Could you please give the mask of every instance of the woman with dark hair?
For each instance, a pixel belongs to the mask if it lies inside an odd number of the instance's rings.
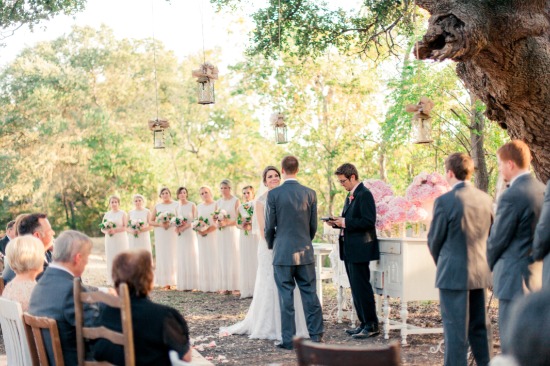
[[[177,217],[181,220],[180,225],[175,228],[178,233],[176,250],[177,262],[177,290],[189,290],[198,289],[198,253],[196,233],[192,229],[192,222],[197,216],[197,210],[196,205],[192,202],[188,201],[188,190],[184,187],[180,187],[177,191],[178,204],[177,211]]]
[[[153,302],[147,297],[153,287],[153,273],[152,260],[149,252],[144,250],[122,252],[113,260],[112,278],[116,288],[123,282],[128,285],[130,296],[136,365],[170,365],[169,350],[175,350],[185,362],[191,362],[191,352],[189,332],[186,321],[176,309]],[[98,361],[106,361],[116,365],[124,365],[124,352],[122,347],[114,344],[105,339],[99,339],[94,346],[94,358]],[[99,319],[99,324],[115,331],[121,331],[120,310],[106,306]]]
[[[165,289],[170,289],[170,286],[176,284],[176,247],[177,235],[175,227],[172,223],[172,219],[176,216],[176,211],[178,203],[172,200],[169,188],[164,187],[160,190],[159,195],[161,202],[157,203],[152,211],[150,225],[154,227],[155,239],[155,247],[156,267],[155,280],[157,284]]]
[[[258,248],[258,266],[252,302],[244,320],[231,326],[220,328],[220,335],[243,334],[248,334],[250,338],[274,340],[280,342],[282,337],[281,332],[281,320],[278,293],[274,278],[273,259],[273,251],[268,249],[264,234],[265,218],[264,213],[268,194],[270,190],[280,185],[280,171],[273,166],[267,166],[262,173],[263,185],[269,189],[256,200],[252,224],[252,230],[257,233],[259,239]],[[306,323],[299,290],[296,286],[294,293],[296,336],[300,337],[309,338],[309,334]]]

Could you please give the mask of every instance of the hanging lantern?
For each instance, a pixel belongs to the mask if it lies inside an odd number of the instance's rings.
[[[167,120],[163,120],[157,119],[148,121],[149,129],[153,132],[153,149],[165,149],[165,139],[164,130],[169,128],[169,124]]]
[[[218,79],[218,71],[217,67],[209,63],[205,63],[200,66],[200,68],[192,71],[192,76],[197,78],[197,96],[198,104],[211,104],[215,103],[214,80]]]
[[[287,126],[285,122],[285,116],[281,113],[274,113],[271,117],[271,122],[275,132],[275,140],[277,144],[284,144],[288,142],[287,131]]]
[[[414,105],[406,105],[406,111],[409,112],[414,113],[412,120],[413,138],[413,142],[417,144],[428,144],[434,141],[431,137],[431,120],[430,113],[432,109],[434,104],[429,98],[425,97],[421,97],[419,103]]]

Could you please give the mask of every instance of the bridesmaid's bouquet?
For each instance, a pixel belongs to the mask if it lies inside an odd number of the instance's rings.
[[[200,233],[201,232],[205,230],[210,226],[208,218],[204,218],[201,216],[200,216],[192,222],[192,229],[195,231]]]
[[[174,218],[175,214],[171,212],[158,212],[156,215],[156,222],[163,225],[166,223],[171,223],[172,218]],[[167,227],[164,228],[167,229]]]
[[[134,234],[133,234],[135,238],[138,238],[139,234],[139,230],[140,231],[143,226],[144,228],[145,223],[143,220],[139,219],[130,219],[127,226],[133,230],[134,230]]]
[[[242,225],[246,236],[249,232],[251,228],[251,222],[254,211],[254,209],[252,203],[246,203],[242,205],[242,206],[246,214],[244,216],[239,212],[237,220],[238,225]]]
[[[188,219],[184,217],[176,216],[171,219],[171,223],[178,227],[184,224],[185,223],[187,223]],[[181,232],[178,232],[178,236],[182,235],[181,234]]]
[[[219,224],[220,223],[224,220],[226,219],[230,219],[230,216],[225,210],[221,209],[217,209],[219,210],[215,210],[212,214],[212,219],[215,223]],[[218,224],[218,229],[221,230],[223,229],[223,226],[219,226]]]
[[[104,220],[99,224],[100,229],[103,230],[108,230],[116,228],[116,224],[113,222],[106,219],[102,219]],[[108,234],[111,236],[113,236],[113,234]]]

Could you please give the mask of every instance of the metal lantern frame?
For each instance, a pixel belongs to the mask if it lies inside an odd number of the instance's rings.
[[[202,76],[197,79],[197,96],[198,104],[215,104],[215,91],[214,80],[206,76]]]
[[[288,131],[286,124],[282,124],[284,125],[274,127],[275,133],[275,139],[277,144],[283,144],[288,143],[288,138],[287,129]]]
[[[423,117],[414,118],[412,122],[413,131],[414,135],[414,144],[429,144],[434,141],[431,137],[431,118],[427,118]]]
[[[153,120],[149,120],[149,124],[150,129],[153,133],[153,149],[165,149],[165,132],[164,134],[165,129],[169,128],[169,124],[167,120],[162,120],[157,119]]]

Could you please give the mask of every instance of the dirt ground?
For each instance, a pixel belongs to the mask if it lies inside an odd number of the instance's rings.
[[[155,289],[151,296],[154,301],[172,306],[181,312],[189,325],[190,333],[196,347],[202,355],[217,365],[296,365],[294,351],[287,351],[275,347],[273,341],[261,340],[252,340],[245,336],[236,335],[223,337],[218,336],[219,327],[232,324],[243,319],[252,299],[239,299],[239,295],[229,294],[190,292]],[[329,282],[324,285],[323,304],[325,334],[324,339],[327,344],[339,344],[360,346],[385,344],[401,341],[398,329],[390,331],[390,339],[386,341],[382,335],[365,340],[354,340],[343,331],[351,326],[348,319],[341,323],[336,322],[336,288]],[[443,365],[443,353],[437,350],[440,343],[443,338],[443,334],[429,334],[425,335],[408,335],[408,345],[401,348],[403,365]],[[409,323],[420,326],[441,327],[441,318],[437,302],[410,302],[409,307]],[[105,286],[105,263],[102,239],[94,239],[94,249],[88,266],[83,278],[85,283],[100,286]],[[497,301],[493,300],[489,310],[495,341],[494,351],[498,352],[497,310],[496,305]],[[398,300],[392,300],[392,310],[390,318],[399,319],[399,309]],[[0,354],[5,354],[2,337],[0,345]]]

